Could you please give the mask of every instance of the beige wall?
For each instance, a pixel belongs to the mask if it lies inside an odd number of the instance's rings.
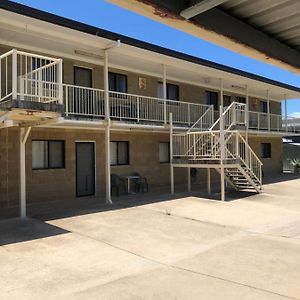
[[[51,129],[33,128],[26,145],[26,157],[27,191],[28,203],[57,200],[74,199],[76,196],[76,164],[75,141],[96,141],[96,190],[98,196],[104,195],[105,180],[104,167],[104,132],[99,130],[95,131],[83,130]],[[111,172],[121,175],[128,174],[133,171],[138,172],[142,175],[147,177],[151,188],[158,186],[168,186],[170,182],[169,171],[169,164],[163,164],[159,163],[159,142],[168,141],[170,137],[165,133],[127,132],[111,132],[111,141],[129,141],[130,163],[128,166],[111,166]],[[9,207],[18,205],[19,193],[19,152],[18,131],[14,129],[0,129],[0,207]],[[65,140],[65,169],[43,170],[32,170],[31,151],[31,141],[35,139],[50,140]],[[261,143],[271,143],[272,158],[267,159],[263,159],[265,176],[272,174],[281,172],[282,150],[281,137],[250,137],[249,142],[254,151],[261,157]],[[176,183],[186,183],[187,178],[186,175],[187,170],[176,168],[175,177]],[[198,170],[200,181],[205,182],[206,178],[206,170]]]
[[[263,164],[263,169],[265,176],[267,176],[271,174],[277,174],[281,172],[282,172],[282,139],[279,137],[265,137],[262,136],[258,137],[250,137],[249,140],[249,145],[261,160]],[[271,143],[271,158],[265,158],[265,159],[261,157],[261,143]]]

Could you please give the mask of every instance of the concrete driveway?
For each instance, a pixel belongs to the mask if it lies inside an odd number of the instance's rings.
[[[0,280],[1,284],[0,299],[167,299],[201,299],[205,300],[228,299],[252,299],[259,300],[300,299],[300,178],[266,185],[263,194],[224,203],[197,197],[185,197],[136,206],[117,208],[110,210],[96,210],[72,216],[43,221],[37,219],[19,220],[0,221]]]

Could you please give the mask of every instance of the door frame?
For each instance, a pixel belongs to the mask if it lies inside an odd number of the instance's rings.
[[[97,174],[96,170],[97,166],[96,161],[96,146],[97,144],[95,140],[75,140],[75,184],[76,198],[86,197],[95,196],[98,194],[97,184]],[[80,143],[91,143],[95,146],[93,147],[94,153],[94,193],[93,195],[85,196],[78,196],[77,185],[77,144],[79,144]]]

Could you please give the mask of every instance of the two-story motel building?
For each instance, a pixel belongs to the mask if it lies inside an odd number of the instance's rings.
[[[290,129],[281,113],[281,104],[300,95],[299,88],[144,42],[14,3],[7,1],[0,3],[0,80],[0,209],[19,207],[21,216],[26,216],[26,204],[59,200],[76,201],[77,197],[94,196],[111,204],[110,177],[112,173],[121,175],[137,172],[148,179],[150,188],[171,185],[172,193],[177,184],[188,182],[190,190],[190,167],[202,169],[200,180],[209,184],[211,180],[218,180],[223,200],[225,196],[225,182],[238,190],[251,188],[260,193],[262,186],[262,178],[282,171],[282,136],[289,134]]]

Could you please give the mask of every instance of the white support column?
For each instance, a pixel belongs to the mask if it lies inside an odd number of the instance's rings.
[[[109,92],[108,70],[108,50],[104,50],[104,89],[105,111],[105,117],[106,121],[105,130],[105,174],[106,190],[105,188],[106,194],[106,204],[112,204],[111,195],[111,178],[110,157],[110,129],[111,121],[110,123]]]
[[[58,79],[57,77],[58,85],[58,89],[59,103],[62,104],[63,104],[63,61],[61,58],[58,65]],[[68,99],[66,96],[66,106],[68,106]],[[67,111],[68,113],[68,110]]]
[[[27,214],[26,213],[26,142],[28,138],[29,134],[31,130],[31,126],[27,128],[21,128],[20,131],[19,137],[20,157],[20,216],[21,218],[25,218]]]
[[[246,128],[246,140],[248,144],[248,139],[249,123],[249,89],[247,84],[246,87],[246,110],[245,114]]]
[[[284,97],[285,109],[285,128],[287,133],[288,131],[288,120],[287,105],[287,97],[285,93]]]
[[[191,169],[189,166],[187,169],[187,179],[188,191],[190,194],[191,190]]]
[[[207,191],[210,196],[211,194],[211,172],[210,168],[207,168]]]
[[[172,196],[174,193],[174,175],[173,158],[173,128],[172,113],[170,113],[169,116],[170,135],[170,175],[171,191]]]
[[[222,165],[221,170],[221,201],[225,201],[225,177],[224,168]]]
[[[270,108],[270,101],[269,90],[267,90],[267,105],[268,121],[268,130],[270,133],[271,129],[271,123]]]
[[[166,126],[167,122],[167,102],[166,104],[167,96],[167,67],[164,63],[163,66],[163,91],[164,107],[164,123]]]
[[[17,57],[17,50],[15,49],[13,49],[12,58],[12,98],[13,100],[17,100],[17,80],[18,74]]]
[[[225,150],[225,146],[226,148],[225,141],[224,122],[223,110],[224,98],[224,88],[223,79],[220,79],[220,104],[221,102],[220,111],[220,142],[221,154],[221,158],[220,162],[221,166],[220,170],[221,172],[221,200],[224,201],[225,201],[225,172],[224,168]]]

